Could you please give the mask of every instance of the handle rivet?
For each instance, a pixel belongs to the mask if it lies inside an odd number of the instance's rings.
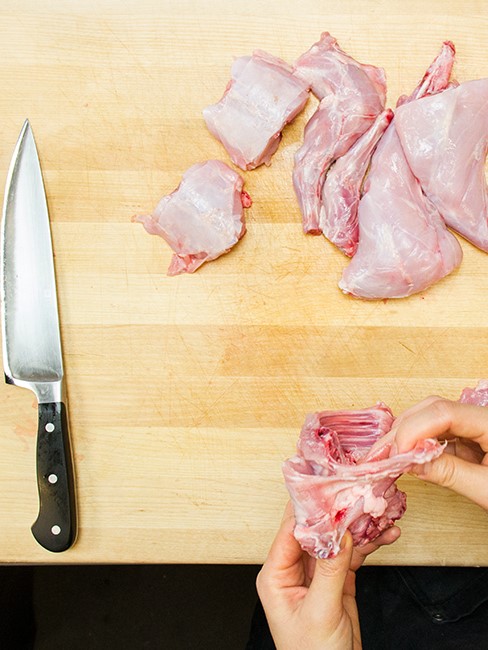
[[[54,424],[52,423],[47,423],[45,426],[45,430],[49,433],[53,432],[55,428]]]
[[[51,484],[55,484],[58,480],[58,479],[57,475],[53,473],[48,476],[48,480]]]
[[[59,535],[61,531],[61,529],[58,525],[54,525],[51,529],[52,534],[55,535]]]

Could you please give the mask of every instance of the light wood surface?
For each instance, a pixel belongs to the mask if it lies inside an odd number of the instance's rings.
[[[307,411],[369,406],[381,398],[397,413],[432,393],[455,399],[463,388],[488,375],[488,257],[465,243],[462,269],[425,293],[400,301],[364,302],[342,295],[336,286],[346,259],[322,238],[304,237],[291,181],[292,157],[301,140],[305,122],[316,106],[315,100],[287,131],[271,166],[244,174],[254,205],[247,213],[248,233],[232,252],[191,275],[168,278],[165,274],[172,253],[165,243],[129,220],[134,213],[150,211],[162,195],[174,189],[188,166],[211,157],[229,161],[224,149],[206,132],[201,108],[219,99],[228,80],[232,58],[262,48],[291,62],[328,29],[353,57],[386,68],[390,104],[416,84],[446,38],[453,40],[459,50],[454,74],[460,81],[488,76],[488,21],[485,2],[321,1],[129,0],[87,0],[69,3],[52,0],[3,0],[0,10],[0,178],[4,178],[23,119],[30,118],[40,151],[51,216],[72,434],[76,463],[80,532],[75,548],[55,556],[38,546],[29,531],[37,513],[35,470],[36,409],[33,394],[7,385],[0,385],[0,562],[68,562],[263,562],[287,497],[280,463],[291,454]],[[481,509],[448,491],[406,476],[399,482],[408,494],[408,510],[402,522],[402,540],[370,558],[371,563],[488,565],[488,519]]]

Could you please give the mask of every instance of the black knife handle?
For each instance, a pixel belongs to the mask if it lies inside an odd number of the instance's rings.
[[[70,447],[67,411],[65,403],[58,403],[42,403],[38,405],[39,423],[37,441],[37,477],[39,497],[39,514],[31,529],[34,536],[40,545],[52,552],[66,551],[74,543],[76,536],[76,510],[73,465]]]

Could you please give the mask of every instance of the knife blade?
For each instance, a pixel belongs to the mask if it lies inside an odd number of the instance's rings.
[[[58,552],[67,550],[75,541],[77,529],[74,474],[71,453],[55,280],[49,216],[39,158],[31,127],[26,119],[15,147],[7,178],[3,210],[1,238],[1,260],[2,278],[1,291],[3,363],[6,382],[32,390],[38,399],[38,426],[36,452],[37,478],[39,497],[39,514],[31,529],[36,541],[49,551]]]

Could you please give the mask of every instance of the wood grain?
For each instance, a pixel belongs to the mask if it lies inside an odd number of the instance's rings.
[[[254,203],[248,213],[248,233],[233,251],[190,276],[169,278],[164,275],[172,253],[160,239],[148,236],[130,217],[151,210],[160,197],[176,187],[186,167],[211,157],[228,161],[226,153],[206,130],[200,110],[221,97],[233,58],[260,47],[291,62],[328,29],[354,57],[386,68],[390,103],[414,86],[446,37],[455,42],[458,52],[455,74],[460,81],[487,76],[488,16],[484,2],[317,1],[238,2],[191,0],[88,0],[67,4],[59,0],[3,0],[0,12],[0,177],[4,177],[24,117],[30,118],[39,148],[50,208],[78,490],[80,535],[75,548],[57,557],[38,547],[29,530],[37,512],[35,456],[36,409],[31,393],[0,385],[0,562],[262,562],[287,500],[280,465],[292,452],[306,412],[317,409],[362,407],[383,399],[397,413],[433,392],[455,400],[463,387],[488,374],[487,328],[488,262],[487,256],[463,241],[465,257],[461,269],[425,293],[400,301],[363,302],[342,295],[336,284],[347,260],[322,238],[303,237],[290,177],[293,155],[316,103],[314,99],[288,129],[270,167],[243,174]],[[488,523],[485,512],[452,493],[406,476],[400,481],[409,498],[401,541],[369,558],[371,563],[488,565]]]

